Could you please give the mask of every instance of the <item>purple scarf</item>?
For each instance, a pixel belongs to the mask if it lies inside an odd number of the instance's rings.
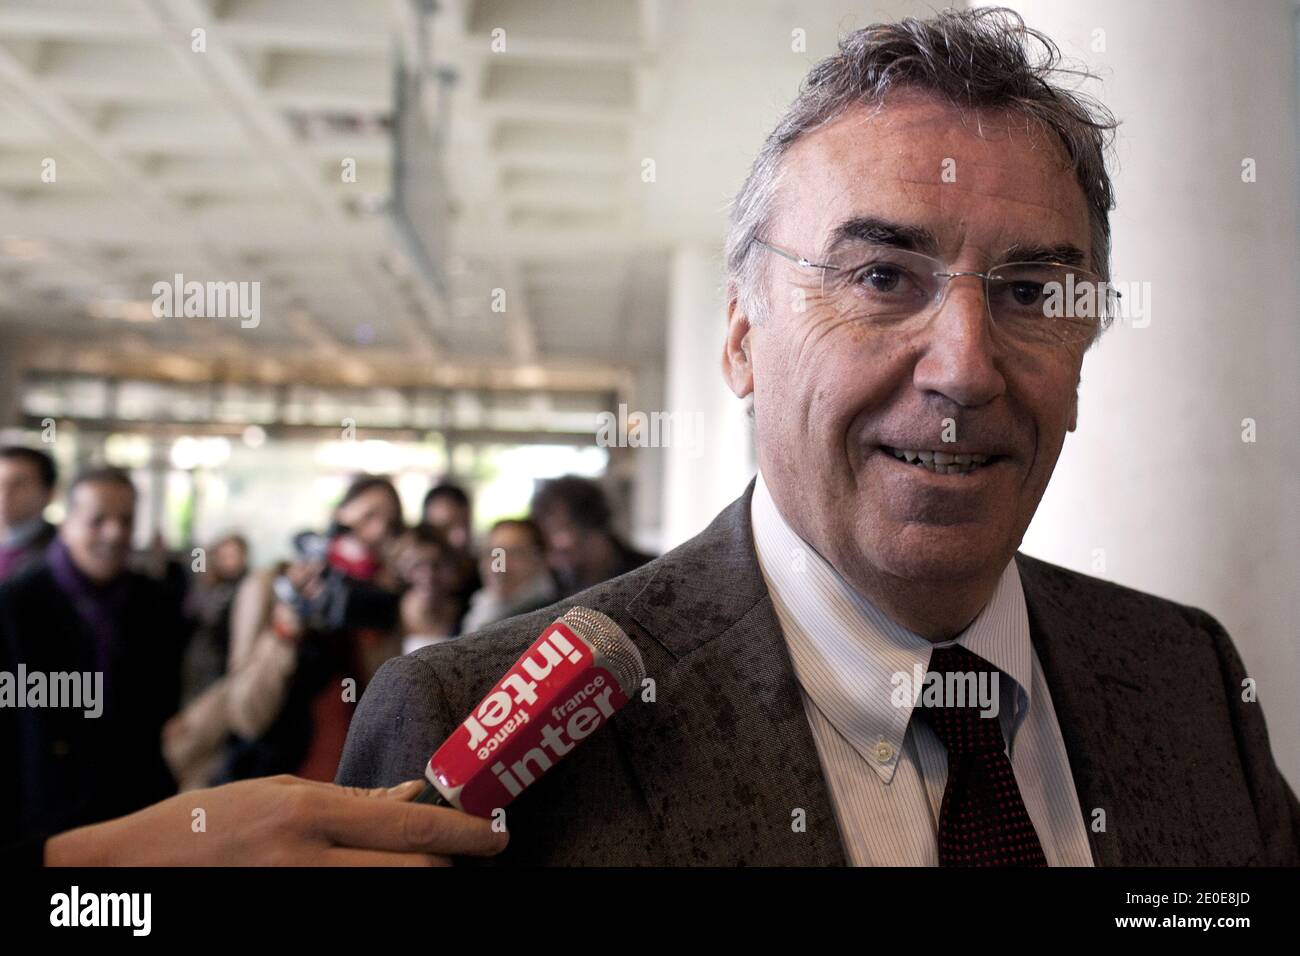
[[[47,526],[39,517],[25,523],[17,529],[11,529],[12,533],[7,540],[0,544],[0,581],[3,581],[19,570],[24,563],[39,552],[39,539]]]
[[[28,550],[25,545],[9,546],[0,545],[0,581],[7,579],[18,568],[25,558]]]
[[[104,673],[107,685],[111,649],[117,642],[119,629],[128,598],[128,576],[123,574],[104,585],[95,584],[77,568],[65,544],[56,536],[46,549],[46,560],[58,587],[70,600],[75,611],[92,635],[96,658],[96,669]]]

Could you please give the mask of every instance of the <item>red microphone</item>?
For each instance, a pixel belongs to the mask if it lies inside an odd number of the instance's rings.
[[[484,818],[505,806],[601,726],[636,693],[646,673],[637,647],[608,616],[580,605],[572,608],[549,626],[432,756],[424,773],[429,783],[416,801],[448,805]]]

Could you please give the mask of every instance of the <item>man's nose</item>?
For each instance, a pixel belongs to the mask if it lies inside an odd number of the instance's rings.
[[[964,275],[948,279],[938,308],[926,325],[924,351],[915,368],[914,384],[922,390],[940,393],[962,406],[971,407],[988,403],[1004,391],[1006,383],[995,363],[995,343],[985,296],[984,281],[976,276]]]

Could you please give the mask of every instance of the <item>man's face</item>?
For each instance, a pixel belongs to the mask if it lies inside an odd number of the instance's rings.
[[[583,567],[584,549],[588,544],[588,534],[575,523],[565,507],[553,505],[547,512],[533,516],[544,534],[546,545],[546,559],[549,565],[562,579],[569,580],[578,575]]]
[[[483,552],[481,573],[485,586],[500,595],[509,596],[545,569],[545,560],[532,535],[524,528],[517,525],[505,524],[495,529],[489,537],[488,548]],[[498,554],[504,556],[504,565],[496,561]],[[499,571],[495,570],[496,566],[504,569]]]
[[[1075,428],[1077,390],[1084,346],[1018,345],[990,326],[981,279],[952,278],[940,310],[907,331],[850,318],[819,301],[820,274],[759,250],[765,261],[771,320],[752,330],[733,307],[726,367],[730,384],[740,397],[753,392],[760,467],[784,518],[850,580],[887,583],[997,578],[1018,547],[1056,463],[1066,432]],[[1074,246],[1091,255],[1085,199],[1057,144],[1004,114],[963,114],[932,99],[913,95],[897,98],[878,112],[859,107],[796,144],[788,155],[767,241],[816,261],[838,225],[863,216],[932,233],[938,248],[927,251],[955,271],[982,271],[1006,261],[1012,248]],[[939,475],[897,459],[885,448],[983,452],[1002,456],[968,475]],[[944,443],[945,419],[953,419],[956,442]],[[796,290],[807,294],[800,312]]]
[[[5,458],[0,460],[0,528],[15,527],[37,518],[50,502],[50,491],[42,485],[36,466],[26,460]]]
[[[449,496],[438,496],[429,502],[424,518],[427,523],[441,530],[447,538],[452,547],[458,550],[466,550],[470,542],[470,526],[471,520],[469,510]]]
[[[76,487],[69,498],[67,514],[58,531],[77,568],[95,583],[105,583],[118,576],[126,567],[130,552],[131,535],[134,524],[135,495],[133,491],[112,482],[89,482]]]

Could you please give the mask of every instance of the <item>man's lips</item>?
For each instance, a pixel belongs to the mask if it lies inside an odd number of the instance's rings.
[[[903,466],[909,466],[919,471],[940,475],[966,475],[982,473],[993,466],[1009,460],[1009,456],[1001,450],[984,450],[979,446],[965,445],[954,443],[943,448],[880,445],[876,448],[881,454]]]
[[[901,455],[908,459],[923,458],[929,460],[937,457],[945,462],[959,458],[963,460],[975,459],[981,462],[996,462],[996,460],[1013,457],[1014,451],[1003,445],[980,445],[973,442],[941,442],[937,445],[926,441],[915,442],[900,441],[877,444],[878,449],[889,455]]]
[[[970,442],[935,443],[931,441],[916,441],[901,440],[897,441],[876,443],[875,447],[890,454],[897,452],[910,453],[917,455],[979,456],[988,460],[1012,457],[1014,451],[1005,445]]]

